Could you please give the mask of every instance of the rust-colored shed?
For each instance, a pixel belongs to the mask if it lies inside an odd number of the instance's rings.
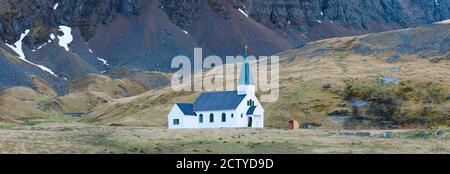
[[[290,120],[288,123],[288,130],[296,130],[300,128],[299,122],[295,120]]]

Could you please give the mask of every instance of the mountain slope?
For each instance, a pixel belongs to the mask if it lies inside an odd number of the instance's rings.
[[[139,71],[170,71],[171,58],[177,55],[185,55],[192,57],[193,47],[200,47],[204,48],[204,55],[215,54],[220,56],[241,54],[243,46],[247,44],[254,55],[270,55],[284,50],[301,46],[308,42],[331,37],[352,35],[418,26],[449,18],[449,0],[428,1],[414,0],[371,0],[367,1],[307,0],[260,1],[256,0],[176,0],[169,1],[157,0],[96,0],[52,0],[48,1],[38,0],[26,1],[3,1],[0,6],[0,57],[4,74],[14,74],[14,79],[0,75],[0,88],[23,85],[30,86],[30,75],[35,75],[46,82],[60,94],[68,93],[68,82],[90,73],[110,75],[120,73],[120,69],[125,67]],[[29,63],[14,58],[20,55],[14,50],[20,50]],[[21,48],[13,47],[20,41]],[[31,31],[23,36],[27,30]],[[55,74],[49,74],[49,70]]]
[[[450,116],[450,70],[450,58],[449,51],[444,49],[450,47],[450,25],[443,23],[414,28],[361,36],[336,38],[309,43],[303,48],[288,50],[278,54],[280,58],[280,99],[273,103],[263,103],[266,111],[266,127],[284,128],[289,118],[314,125],[320,125],[324,128],[363,128],[372,127],[449,125]],[[83,113],[83,121],[91,123],[125,125],[165,126],[167,113],[175,102],[193,102],[199,93],[193,92],[173,92],[164,79],[169,79],[169,75],[150,73],[155,85],[141,90],[143,85],[138,85],[135,80],[128,78],[117,80],[98,75],[91,75],[72,82],[70,94],[47,100],[36,100],[31,101],[38,109],[47,114]],[[27,118],[26,114],[13,116],[14,120],[23,120]],[[0,96],[0,98],[11,98],[10,92]],[[24,98],[16,97],[18,101]]]
[[[295,119],[303,123],[310,123],[314,125],[320,125],[324,128],[358,128],[397,126],[407,127],[414,126],[448,125],[450,120],[450,77],[450,56],[448,50],[443,51],[439,48],[450,48],[449,40],[450,28],[448,24],[437,24],[428,26],[369,35],[354,37],[337,38],[310,43],[303,48],[290,50],[280,53],[281,62],[280,67],[280,97],[278,101],[273,103],[263,103],[266,111],[266,126],[271,127],[284,128],[288,120]],[[117,123],[135,125],[166,126],[166,114],[175,102],[193,102],[199,93],[185,92],[174,92],[169,88],[161,90],[148,92],[134,97],[119,99],[98,107],[85,117],[85,121],[96,123]],[[306,108],[309,114],[305,113]]]

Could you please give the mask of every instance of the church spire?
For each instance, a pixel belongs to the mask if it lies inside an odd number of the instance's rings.
[[[244,61],[242,67],[238,84],[238,92],[241,96],[243,94],[254,93],[255,83],[251,72],[250,65],[248,58],[248,48],[249,47],[245,46],[245,50]]]

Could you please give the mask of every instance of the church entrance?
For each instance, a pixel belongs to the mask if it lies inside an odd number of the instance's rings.
[[[248,126],[249,128],[252,127],[253,122],[253,118],[252,117],[248,117]]]

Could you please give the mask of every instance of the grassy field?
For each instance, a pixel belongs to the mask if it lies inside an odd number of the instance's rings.
[[[450,130],[446,129],[423,131],[418,130],[376,131],[342,131],[320,130],[301,130],[291,131],[276,129],[225,129],[203,130],[168,130],[163,128],[147,127],[118,127],[90,125],[81,123],[69,123],[65,124],[57,123],[45,123],[31,126],[6,127],[0,128],[0,153],[23,153],[27,154],[32,153],[46,154],[50,153],[77,154],[81,153],[120,154],[194,154],[201,153],[214,154],[229,153],[238,154],[242,153],[257,154],[288,153],[303,154],[330,153],[335,154],[390,153],[450,153]]]

